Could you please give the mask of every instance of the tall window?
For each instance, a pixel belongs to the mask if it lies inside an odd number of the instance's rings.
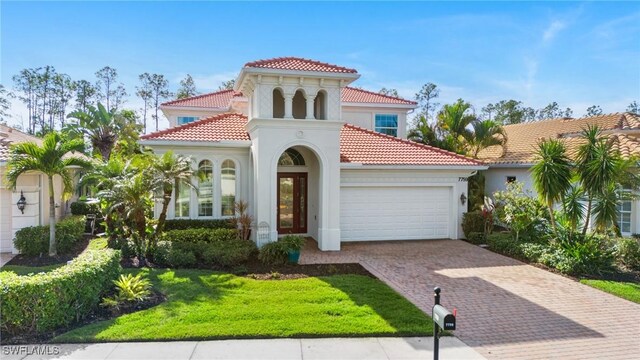
[[[205,217],[213,216],[213,171],[212,162],[208,160],[204,160],[199,163],[198,169],[200,174],[199,182],[198,205],[198,216]]]
[[[621,193],[622,199],[618,202],[617,206],[618,216],[618,225],[621,233],[626,235],[630,235],[632,233],[631,229],[632,207],[632,201],[629,199],[630,195],[630,189],[621,189]]]
[[[178,117],[177,118],[177,124],[179,125],[183,125],[192,122],[196,121],[200,118],[193,116],[180,116]]]
[[[236,176],[235,163],[231,160],[226,160],[222,163],[221,172],[221,216],[234,216],[235,213],[234,208],[236,192]]]
[[[191,192],[189,187],[184,185],[179,182],[176,182],[175,187],[175,217],[189,217],[190,194]]]
[[[375,131],[385,134],[393,136],[397,136],[398,124],[397,115],[391,114],[375,114]]]

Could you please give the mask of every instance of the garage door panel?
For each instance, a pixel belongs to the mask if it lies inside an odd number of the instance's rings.
[[[450,226],[450,188],[446,187],[344,187],[341,193],[341,232],[343,241],[390,240],[396,240],[448,238]]]

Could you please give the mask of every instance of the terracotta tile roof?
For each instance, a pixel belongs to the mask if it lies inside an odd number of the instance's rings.
[[[346,163],[359,163],[369,165],[428,165],[451,166],[465,166],[482,165],[482,162],[437,148],[382,134],[352,125],[346,124],[341,131],[340,140],[340,161]],[[225,113],[176,127],[142,136],[141,140],[159,140],[205,142],[217,142],[227,140],[251,140],[245,128],[247,121],[246,115],[235,113]]]
[[[596,125],[607,134],[619,141],[622,147],[620,149],[623,154],[629,151],[635,151],[635,145],[630,144],[636,141],[635,135],[625,136],[625,132],[639,133],[640,129],[640,116],[630,113],[615,113],[600,116],[586,117],[576,119],[568,118],[552,119],[520,124],[508,125],[504,127],[507,137],[507,141],[504,151],[499,147],[491,147],[480,152],[479,157],[489,163],[498,164],[528,164],[536,161],[535,156],[538,142],[543,139],[554,138],[560,138],[565,142],[570,153],[574,152],[579,143],[576,137],[581,131],[589,125]]]
[[[361,89],[350,87],[346,87],[342,89],[341,99],[342,97],[342,102],[355,103],[367,103],[390,104],[397,104],[416,105],[417,102],[404,99],[397,97],[390,96],[377,93]]]
[[[141,140],[165,140],[182,141],[205,142],[216,142],[228,140],[235,141],[250,140],[249,136],[246,130],[247,117],[239,113],[226,113],[203,119],[183,125],[141,136]]]
[[[342,163],[359,163],[369,165],[412,165],[471,166],[484,165],[479,161],[434,147],[425,145],[383,134],[352,125],[346,124],[341,131],[340,146],[340,155]]]
[[[9,160],[9,148],[12,143],[28,142],[29,141],[34,142],[39,145],[43,144],[42,143],[42,139],[23,132],[2,124],[0,124],[0,162],[4,162]]]
[[[204,94],[188,98],[170,101],[162,104],[164,106],[168,106],[206,108],[220,108],[225,109],[229,108],[232,99],[236,97],[242,97],[243,93],[230,90],[225,90]],[[342,91],[342,102],[353,103],[388,104],[415,105],[416,102],[400,98],[392,97],[361,89],[349,87],[345,87]]]
[[[223,90],[215,92],[203,94],[183,99],[174,100],[161,104],[164,106],[199,107],[212,108],[221,108],[225,109],[229,107],[232,98],[243,96],[242,93],[231,90]]]
[[[250,62],[245,64],[244,67],[255,68],[263,68],[276,69],[300,71],[320,72],[341,73],[357,73],[357,70],[321,62],[313,60],[295,57],[280,57],[278,58],[267,59]]]

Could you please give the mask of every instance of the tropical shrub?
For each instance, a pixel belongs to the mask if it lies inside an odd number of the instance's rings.
[[[532,196],[530,192],[524,190],[522,183],[516,181],[508,184],[506,190],[497,192],[493,195],[496,201],[496,207],[494,213],[500,223],[505,225],[512,231],[515,241],[519,241],[521,235],[527,238],[538,238],[541,232],[545,231],[545,227],[548,216],[547,212],[540,202]]]
[[[565,232],[560,231],[558,235],[557,241],[550,243],[545,253],[541,254],[539,260],[543,264],[555,268],[563,273],[574,275],[587,275],[600,274],[611,269],[613,265],[614,257],[614,253],[610,244],[606,238],[592,235],[583,235],[579,233]]]
[[[523,257],[518,242],[512,237],[510,233],[501,232],[491,234],[486,237],[486,242],[491,250],[508,256]]]
[[[482,211],[478,210],[476,211],[471,211],[463,214],[462,224],[461,224],[465,237],[470,240],[469,238],[471,233],[484,233],[485,227],[485,218]]]
[[[305,243],[305,238],[299,235],[287,235],[283,237],[278,241],[282,242],[282,246],[289,251],[300,251],[304,245]]]
[[[264,245],[260,249],[258,257],[261,262],[268,265],[282,265],[286,263],[288,259],[288,249],[284,246],[282,242],[276,241]]]
[[[638,239],[634,238],[620,238],[615,240],[614,250],[615,258],[617,263],[623,266],[631,269],[640,270],[640,244]]]
[[[76,215],[101,214],[100,205],[99,203],[89,203],[82,201],[77,201],[70,204],[71,215]]]
[[[467,239],[470,243],[478,245],[480,244],[484,244],[486,239],[484,232],[471,232],[467,237]]]
[[[532,262],[539,262],[542,255],[548,252],[548,245],[544,244],[536,243],[523,243],[519,245],[520,251],[526,259]]]
[[[234,229],[234,226],[229,220],[223,219],[201,220],[193,219],[174,219],[170,220],[166,220],[164,227],[164,231],[176,230],[197,229],[203,228],[210,229]]]
[[[179,268],[188,268],[193,267],[196,263],[196,256],[192,251],[184,250],[180,248],[174,248],[172,247],[169,252],[167,256],[167,261],[171,266]]]
[[[17,230],[14,241],[15,247],[23,254],[31,256],[37,256],[48,253],[49,247],[49,225],[43,226],[27,227]],[[56,229],[56,239],[57,249],[60,254],[65,254],[71,251],[78,241],[82,240],[85,228],[85,216],[71,216],[60,221],[55,225]]]
[[[2,315],[0,322],[0,331],[6,334],[13,335],[34,333],[43,334],[85,318],[98,304],[101,298],[112,286],[120,271],[120,251],[105,249],[85,252],[65,266],[59,268],[46,273],[41,273],[29,276],[19,276],[11,272],[0,272],[0,278],[2,285],[0,289],[0,308]]]

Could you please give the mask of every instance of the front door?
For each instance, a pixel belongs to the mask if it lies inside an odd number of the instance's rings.
[[[307,232],[307,173],[278,173],[278,200],[277,217],[278,221],[277,228],[279,234],[295,234]]]

